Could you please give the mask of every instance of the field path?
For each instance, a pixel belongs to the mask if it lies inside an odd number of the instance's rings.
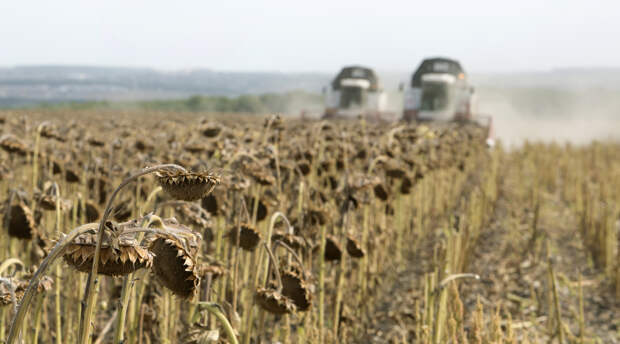
[[[513,328],[520,330],[533,342],[546,342],[551,338],[557,339],[557,333],[547,328],[554,328],[555,322],[550,321],[550,312],[553,308],[549,270],[549,264],[553,264],[556,277],[565,337],[575,339],[579,337],[579,277],[581,273],[585,322],[585,338],[598,338],[605,343],[619,343],[620,303],[614,300],[612,290],[602,280],[602,273],[589,264],[588,255],[581,239],[576,216],[561,198],[558,190],[540,191],[537,216],[536,204],[531,202],[531,197],[521,189],[523,174],[518,172],[523,170],[522,159],[513,159],[504,165],[504,176],[496,211],[490,224],[480,237],[476,245],[477,249],[468,271],[481,275],[481,283],[465,283],[461,285],[461,293],[466,309],[473,310],[478,299],[491,311],[500,305],[503,312],[509,312],[514,321]]]

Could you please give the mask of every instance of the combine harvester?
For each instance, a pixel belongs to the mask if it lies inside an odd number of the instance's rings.
[[[384,120],[395,115],[386,111],[386,107],[387,103],[386,94],[381,87],[379,80],[375,72],[370,68],[359,66],[348,66],[343,68],[329,86],[324,89],[326,107],[323,119],[344,118],[355,118],[362,117],[372,120]]]
[[[443,58],[430,58],[424,60],[413,74],[410,84],[404,91],[404,109],[403,120],[408,121],[444,121],[473,122],[487,128],[487,136],[486,143],[490,146],[494,145],[494,130],[491,116],[476,115],[477,104],[474,89],[468,82],[467,77],[459,62],[451,59]],[[401,84],[401,90],[405,89]]]

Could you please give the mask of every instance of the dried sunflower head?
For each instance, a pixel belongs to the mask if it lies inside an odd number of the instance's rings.
[[[14,292],[17,304],[21,301],[29,284],[29,280],[25,280],[13,280],[12,283],[14,288],[15,288]],[[4,283],[0,283],[0,307],[11,305],[13,302],[10,290],[8,288]],[[47,291],[51,289],[53,284],[53,280],[48,276],[44,276],[40,278],[36,289],[37,293],[42,293]]]
[[[207,172],[186,172],[176,170],[172,171],[165,171],[157,172],[156,175],[160,184],[165,192],[175,199],[187,201],[194,201],[202,198],[212,192],[216,185],[220,183],[220,177]]]
[[[301,274],[294,269],[286,269],[281,272],[282,286],[282,295],[292,300],[298,311],[307,311],[310,307],[312,303],[312,294],[310,290],[310,287]]]
[[[56,201],[57,197],[54,195],[47,194],[39,192],[35,192],[35,200],[37,204],[41,209],[49,211],[54,211],[56,208]],[[61,208],[63,204],[64,203],[61,203]]]
[[[222,127],[216,123],[212,122],[205,122],[200,129],[200,131],[202,135],[209,138],[213,138],[218,136],[222,130]]]
[[[261,185],[266,186],[274,185],[276,181],[275,177],[273,175],[270,171],[254,161],[248,162],[244,161],[242,165],[242,169],[245,174],[254,179],[257,183]],[[264,164],[268,166],[268,163]]]
[[[94,147],[101,147],[105,146],[105,141],[99,138],[94,136],[90,136],[87,140],[88,144]]]
[[[50,139],[54,139],[62,142],[67,141],[65,137],[60,135],[56,127],[51,123],[47,122],[48,123],[42,123],[40,127],[40,133],[41,137],[49,138]]]
[[[98,268],[98,274],[113,276],[120,276],[128,274],[145,267],[150,267],[153,261],[153,255],[147,248],[140,246],[134,238],[121,235],[116,245],[109,239],[105,238],[101,245],[100,258]],[[63,257],[65,262],[79,271],[87,273],[91,271],[96,248],[96,234],[90,234],[86,233],[79,236],[70,243],[65,249]]]
[[[171,235],[175,236],[179,244],[181,244],[189,255],[193,257],[197,255],[200,244],[203,239],[201,233],[193,230],[181,224],[173,217],[161,220],[164,228],[166,232],[167,232]]]
[[[81,178],[79,173],[77,169],[73,165],[69,164],[65,164],[64,168],[65,176],[65,181],[69,183],[79,183]]]
[[[393,178],[402,178],[406,176],[407,170],[407,165],[399,159],[393,158],[389,158],[385,163],[383,167],[387,176]]]
[[[129,220],[132,214],[132,210],[131,207],[132,203],[132,199],[130,198],[126,198],[114,206],[112,210],[112,215],[115,220],[121,222]]]
[[[221,183],[224,188],[236,191],[241,191],[249,188],[251,184],[250,179],[244,176],[237,174],[227,174],[222,177]]]
[[[365,147],[361,146],[354,155],[355,159],[366,160],[368,156],[368,153]]]
[[[152,267],[152,270],[160,282],[167,288],[177,295],[185,298],[189,298],[195,295],[199,281],[199,277],[194,257],[188,251],[184,245],[175,238],[171,237],[158,237],[150,243],[149,249],[155,254]]]
[[[4,134],[0,139],[0,147],[9,153],[14,153],[19,155],[24,156],[28,154],[30,150],[26,144],[22,141],[13,135],[9,134]]]
[[[322,226],[327,224],[329,220],[329,215],[324,207],[309,207],[306,212],[305,217],[305,221],[308,221],[309,224],[314,226],[317,225]]]
[[[412,182],[413,177],[407,176],[406,176],[402,178],[402,180],[401,185],[399,190],[401,194],[402,194],[406,195],[411,193],[411,190],[413,186],[413,180]]]
[[[257,288],[255,295],[255,299],[259,306],[263,309],[270,313],[280,315],[287,314],[291,313],[295,311],[296,307],[292,300],[286,297],[276,290],[269,288]]]
[[[383,201],[387,201],[389,194],[385,186],[381,183],[374,186],[373,190],[375,197]]]
[[[85,217],[85,221],[88,223],[95,222],[99,219],[100,215],[99,209],[95,203],[89,200],[84,201]],[[82,210],[84,209],[80,206],[80,202],[76,202],[69,211],[72,217],[76,203],[78,206],[76,210],[77,219],[80,219],[82,215]]]
[[[282,242],[294,250],[300,250],[306,248],[306,243],[302,237],[293,234],[287,233],[273,233],[271,239],[272,242],[278,241]]]
[[[211,229],[213,225],[211,217],[209,213],[203,210],[201,206],[197,204],[191,203],[186,203],[175,207],[176,214],[178,214],[182,223],[190,224],[193,228],[197,227],[203,230]]]
[[[283,120],[281,116],[280,115],[276,115],[274,114],[267,118],[266,117],[263,124],[264,128],[266,128],[276,130],[282,130],[284,129]]]
[[[319,172],[323,172],[328,173],[330,170],[332,165],[332,161],[330,160],[325,159],[319,163]]]
[[[338,261],[341,259],[342,255],[342,249],[339,243],[335,237],[331,235],[327,235],[326,239],[325,248],[325,254],[324,256],[326,261]]]
[[[346,247],[348,254],[352,257],[356,258],[360,258],[364,257],[365,253],[360,244],[353,237],[349,236],[347,236],[347,242]]]
[[[245,223],[241,224],[239,242],[239,246],[243,249],[249,251],[254,251],[260,242],[261,240],[261,234],[250,224]],[[226,235],[232,245],[237,245],[237,234],[238,230],[237,226],[233,226]]]
[[[297,163],[297,167],[303,176],[305,176],[309,175],[311,171],[311,167],[310,162],[306,160],[303,160]]]
[[[36,222],[31,209],[23,202],[21,201],[17,204],[13,205],[8,208],[8,212],[5,216],[5,221],[7,222],[9,235],[16,238],[29,240],[33,238],[37,230],[36,227]]]
[[[154,149],[154,145],[150,142],[140,139],[139,139],[135,141],[134,146],[138,151],[142,152],[149,151]]]
[[[370,176],[365,174],[359,173],[353,173],[348,176],[347,181],[347,185],[352,189],[356,191],[359,190],[363,190],[368,189],[375,186],[381,182],[380,178],[376,176]]]
[[[187,143],[184,147],[184,151],[185,150],[190,153],[201,153],[205,151],[207,147],[206,146],[205,144],[198,142],[194,141],[194,142]]]
[[[223,196],[218,197],[217,193],[212,193],[204,197],[201,201],[201,205],[204,210],[213,216],[217,216],[222,213],[223,209],[222,208],[224,201],[225,201]]]
[[[45,210],[52,211],[56,210],[57,192],[55,188],[54,184],[48,181],[44,185],[44,192],[35,191],[34,198],[37,204],[41,209]],[[61,211],[69,208],[70,204],[67,200],[59,199],[60,207]]]
[[[220,277],[226,274],[227,272],[226,268],[219,263],[215,262],[211,262],[213,263],[205,263],[200,266],[198,270],[198,275],[199,275],[201,279],[205,279],[207,275],[211,275],[213,281]]]
[[[12,169],[9,168],[7,163],[3,162],[5,161],[0,161],[0,181],[3,180],[10,180],[12,177],[13,179]]]
[[[268,214],[268,208],[266,202],[264,200],[259,198],[257,206],[256,219],[257,222],[260,222],[266,219]],[[245,200],[249,211],[251,215],[252,214],[255,206],[255,198],[253,197],[246,197]]]

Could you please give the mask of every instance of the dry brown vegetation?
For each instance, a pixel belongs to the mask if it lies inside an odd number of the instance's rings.
[[[32,113],[0,112],[0,188],[4,201],[0,257],[0,341],[34,343],[260,343],[519,343],[524,342],[617,343],[620,333],[620,144],[596,142],[581,146],[527,143],[511,151],[484,147],[485,129],[471,125],[304,121],[269,117],[148,112],[76,111]]]

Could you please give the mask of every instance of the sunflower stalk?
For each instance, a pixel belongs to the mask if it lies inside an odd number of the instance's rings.
[[[334,307],[333,322],[333,331],[335,338],[338,338],[339,324],[340,312],[342,304],[343,291],[344,287],[344,277],[346,265],[346,259],[344,254],[341,259],[338,274],[337,287]],[[342,226],[340,231],[341,241],[345,237],[348,226],[348,213],[349,209],[348,208],[343,217],[343,221]]]
[[[215,316],[224,328],[224,330],[231,344],[238,344],[238,341],[234,331],[230,323],[222,311],[220,306],[217,304],[209,302],[200,302],[197,304],[200,310],[206,310],[210,313]]]
[[[325,324],[324,326],[325,308],[324,302],[325,296],[325,275],[326,269],[325,258],[326,236],[326,226],[322,224],[320,232],[320,240],[319,263],[319,313],[318,320],[319,342],[320,344],[324,343],[324,335]]]
[[[283,286],[278,262],[272,251],[267,243],[263,242],[263,246],[268,254],[268,260],[271,264],[269,269],[267,269],[267,274],[269,277],[271,269],[273,269],[276,276],[276,279],[278,283],[276,290],[279,294],[282,290]],[[260,315],[259,328],[259,335],[262,335],[264,332],[264,322],[266,314],[264,310],[261,309]],[[266,285],[268,281],[266,279],[265,284]]]
[[[285,221],[288,226],[289,230],[293,230],[287,217],[283,213],[279,212],[275,212],[271,217],[269,226],[266,238],[266,245],[271,247],[271,239],[275,225],[277,219],[281,217]],[[263,277],[261,280],[262,284],[266,283],[268,277],[268,273],[269,257],[265,263],[265,267],[261,270],[260,265],[255,273],[251,291],[252,290],[255,290],[259,282],[259,278]],[[247,314],[245,324],[246,334],[243,340],[244,344],[248,344],[250,341],[252,327],[253,315],[252,311],[248,311]],[[258,255],[258,262],[262,262],[263,258],[263,251],[260,251]],[[264,310],[259,309],[260,318],[264,318]],[[252,300],[252,306],[248,309],[253,309],[255,304],[255,300]],[[261,277],[261,271],[264,271],[264,273]]]
[[[126,276],[123,279],[120,302],[119,303],[119,312],[117,318],[116,316],[117,323],[114,335],[113,343],[122,343],[124,339],[124,328],[126,320],[127,311],[130,298],[134,284],[135,284],[134,273],[131,273]],[[152,223],[158,221],[161,223],[161,219],[157,216],[152,214],[143,218],[140,227],[145,227],[145,232]],[[142,241],[143,233],[139,235],[138,242]]]
[[[62,326],[61,303],[61,296],[62,272],[61,266],[57,264],[55,271],[55,276],[56,276],[54,285],[55,309],[55,318],[56,334],[55,338],[56,340],[56,344],[62,344]],[[56,198],[55,211],[55,232],[60,233],[62,214],[60,204],[61,197],[60,193],[60,189],[55,181],[53,185],[54,189]]]
[[[34,332],[32,340],[33,343],[38,343],[39,334],[41,326],[41,321],[42,311],[44,303],[44,295],[40,294],[42,295],[38,295],[36,303],[35,313],[35,317]]]
[[[18,268],[23,270],[24,266],[23,262],[17,258],[11,258],[4,260],[0,265],[0,276],[13,265],[19,266],[20,267]]]
[[[31,279],[18,308],[17,312],[13,318],[6,343],[11,344],[15,343],[23,324],[23,322],[31,301],[37,290],[39,280],[52,263],[64,252],[65,247],[73,241],[79,235],[90,232],[93,233],[97,227],[97,223],[89,223],[81,226],[73,230],[58,242],[43,261]]]
[[[6,324],[6,309],[7,308],[4,307],[0,308],[0,342],[4,342],[5,338]]]
[[[172,164],[164,164],[146,168],[134,174],[123,181],[114,191],[109,199],[98,228],[96,246],[91,271],[88,276],[87,283],[82,304],[82,312],[80,320],[79,339],[78,344],[87,344],[90,339],[91,320],[94,308],[95,298],[95,292],[94,287],[96,283],[99,262],[104,231],[104,226],[113,209],[112,204],[120,190],[129,184],[135,181],[142,176],[156,172],[162,171],[168,169],[173,169],[187,172],[184,168],[178,165]]]

